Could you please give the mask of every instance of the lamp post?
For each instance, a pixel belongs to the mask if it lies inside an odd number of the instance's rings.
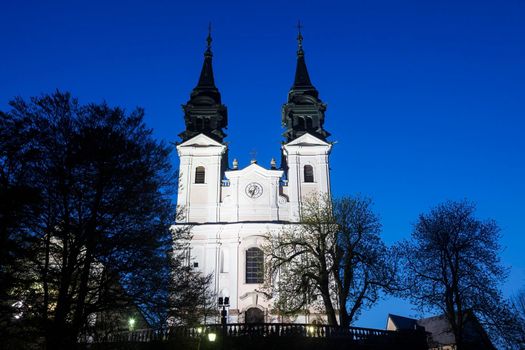
[[[224,343],[225,337],[227,333],[227,310],[226,308],[230,306],[229,301],[229,297],[219,297],[218,300],[218,305],[220,310],[221,318],[222,332],[221,347],[224,348]]]
[[[227,312],[226,308],[230,306],[229,303],[229,297],[219,297],[218,300],[218,305],[220,310],[221,316],[221,323],[223,326],[224,329],[227,322]],[[221,309],[222,307],[222,311]]]

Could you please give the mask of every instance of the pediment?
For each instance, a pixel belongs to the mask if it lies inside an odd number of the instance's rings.
[[[329,146],[331,145],[327,142],[322,140],[308,133],[306,133],[286,144],[285,146],[301,146],[305,145],[314,146]]]
[[[177,146],[178,147],[225,147],[224,145],[213,139],[201,133]]]
[[[255,174],[259,175],[266,178],[271,177],[280,177],[284,174],[282,170],[278,170],[266,169],[262,167],[256,163],[253,163],[248,166],[244,168],[239,170],[235,170],[227,171],[225,174],[228,179],[231,179],[237,177],[242,177],[251,176]]]

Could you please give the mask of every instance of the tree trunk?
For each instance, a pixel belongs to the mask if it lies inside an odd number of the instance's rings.
[[[87,317],[85,310],[86,299],[88,295],[91,270],[92,264],[94,261],[94,252],[96,244],[97,235],[96,225],[99,208],[103,193],[103,177],[99,172],[96,195],[91,210],[91,215],[85,231],[86,238],[85,255],[84,263],[81,272],[78,297],[76,307],[74,311],[74,316],[72,322],[72,331],[78,334]]]
[[[328,293],[322,293],[323,300],[327,316],[328,324],[334,326],[338,326],[338,324],[335,310],[334,309]]]
[[[350,318],[345,305],[340,305],[339,308],[339,322],[341,327],[345,327],[346,328],[350,326]]]
[[[325,308],[329,325],[337,326],[338,324],[335,310],[332,303],[330,296],[329,283],[327,274],[322,274],[319,282],[320,286],[320,290]]]

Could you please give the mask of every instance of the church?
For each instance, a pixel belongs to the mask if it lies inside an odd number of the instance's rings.
[[[192,225],[192,236],[190,253],[190,264],[203,273],[213,275],[213,288],[218,297],[229,297],[228,323],[241,323],[278,322],[278,315],[272,312],[272,300],[260,291],[263,282],[264,258],[261,248],[265,235],[278,233],[284,226],[299,221],[301,200],[313,193],[330,193],[330,177],[329,156],[333,145],[327,139],[330,135],[324,128],[326,105],[319,99],[319,93],[313,85],[308,74],[302,42],[303,38],[299,30],[295,77],[286,102],[282,108],[282,124],[285,128],[281,150],[282,159],[279,167],[273,158],[269,168],[263,167],[254,160],[241,170],[236,159],[230,162],[224,129],[228,126],[227,108],[215,83],[212,64],[211,35],[208,35],[203,65],[197,85],[191,93],[189,101],[183,106],[185,129],[179,136],[183,140],[177,144],[177,152],[180,159],[179,184],[177,203],[184,216],[176,225]],[[305,315],[297,317],[296,322],[308,322]],[[276,119],[275,128],[279,127]]]

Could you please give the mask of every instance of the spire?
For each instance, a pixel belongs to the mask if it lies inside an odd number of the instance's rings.
[[[206,39],[207,45],[204,54],[204,61],[197,85],[191,93],[189,101],[183,107],[185,118],[186,130],[182,133],[179,136],[185,141],[201,133],[203,133],[221,143],[226,135],[221,128],[227,128],[227,109],[221,102],[221,96],[219,91],[215,84],[212,63],[212,59],[213,55],[211,49],[212,38],[211,35],[211,22],[208,28],[208,35]]]
[[[318,92],[311,82],[306,65],[303,45],[302,24],[298,22],[297,27],[298,31],[297,40],[298,47],[297,52],[297,62],[294,82],[288,94],[288,102],[282,106],[282,122],[286,129],[283,135],[289,142],[303,134],[308,133],[324,140],[330,135],[327,131],[323,129],[324,119],[324,113],[326,109],[326,105],[319,99]]]
[[[203,65],[197,86],[195,89],[203,90],[208,89],[216,89],[215,85],[212,64],[212,59],[213,55],[211,49],[212,38],[211,35],[211,21],[208,28],[207,45],[206,50],[204,54],[204,61]]]
[[[311,83],[310,79],[306,65],[304,56],[304,52],[302,43],[303,41],[303,37],[301,31],[302,26],[299,20],[297,26],[298,31],[297,40],[298,45],[297,56],[297,63],[294,83],[292,88],[301,89],[315,89]]]

